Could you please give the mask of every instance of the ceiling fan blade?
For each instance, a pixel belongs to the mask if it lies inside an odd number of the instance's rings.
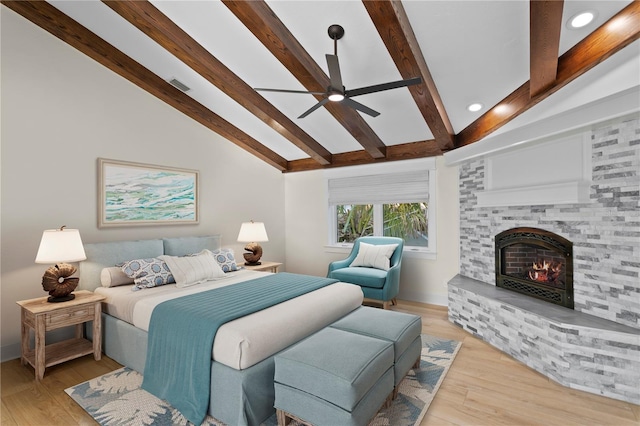
[[[346,97],[340,102],[342,103],[353,108],[369,115],[373,117],[377,117],[380,113],[366,106],[347,97]]]
[[[341,92],[343,91],[343,86],[341,74],[337,55],[326,54],[326,57],[329,73],[331,87]]]
[[[258,88],[254,88],[254,90],[259,91],[277,92],[286,93],[310,94],[317,95],[323,95],[326,93],[324,92],[302,91],[294,90],[280,89]]]
[[[300,119],[305,117],[320,107],[326,104],[329,100],[328,98],[324,98],[312,107],[306,111],[301,115],[298,118]]]
[[[419,77],[409,79],[403,80],[381,84],[359,88],[357,89],[345,91],[345,96],[353,97],[356,96],[387,90],[408,86],[422,83],[422,79]]]

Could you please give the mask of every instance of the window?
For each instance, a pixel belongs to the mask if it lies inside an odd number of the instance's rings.
[[[430,197],[435,191],[435,161],[426,158],[408,168],[406,164],[397,163],[391,170],[374,170],[361,168],[360,174],[354,170],[337,172],[331,171],[327,172],[327,181],[329,212],[329,246],[349,246],[357,237],[374,235],[399,237],[405,240],[405,250],[417,252],[435,253],[435,228],[434,208],[430,202]],[[429,230],[434,230],[430,235]]]

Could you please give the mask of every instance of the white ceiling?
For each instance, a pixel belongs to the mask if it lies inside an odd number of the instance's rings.
[[[529,79],[529,2],[524,0],[506,1],[456,1],[404,0],[403,4],[456,134]],[[345,29],[345,35],[338,43],[338,52],[344,85],[349,89],[402,79],[361,1],[334,1],[299,0],[295,1],[267,1],[270,7],[316,62],[327,72],[325,54],[333,52],[333,42],[326,33],[330,24],[341,24]],[[176,78],[191,88],[187,94],[288,160],[308,158],[306,154],[99,1],[49,1],[56,7],[165,80]],[[221,2],[212,0],[190,1],[152,0],[153,5],[178,25],[250,86],[299,90],[306,90],[292,75]],[[640,84],[640,41],[636,41],[498,130],[502,132],[524,125]],[[401,88],[358,97],[358,101],[380,112],[379,117],[362,116],[387,146],[434,139],[407,88]],[[322,107],[302,120],[296,118],[318,101],[311,95],[260,92],[264,97],[333,154],[361,150],[362,146]],[[583,10],[596,10],[596,21],[584,29],[574,30],[563,24],[560,43],[560,55],[631,2],[611,0],[590,1],[565,0],[563,21]],[[474,113],[467,111],[466,106],[473,102],[482,102],[486,108]]]

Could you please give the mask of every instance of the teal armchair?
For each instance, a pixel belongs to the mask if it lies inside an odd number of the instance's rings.
[[[404,242],[402,238],[388,237],[360,237],[354,241],[354,245],[350,254],[346,259],[335,261],[329,264],[327,277],[337,279],[341,281],[359,285],[362,289],[365,298],[383,301],[383,309],[389,309],[390,302],[395,304],[395,299],[399,291],[399,285],[402,257]],[[379,245],[398,244],[390,259],[390,266],[389,270],[376,269],[372,267],[350,266],[357,256],[359,252],[361,242],[373,245]]]

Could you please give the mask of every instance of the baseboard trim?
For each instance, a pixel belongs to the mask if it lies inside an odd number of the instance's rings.
[[[401,291],[398,296],[398,299],[429,304],[441,306],[448,306],[448,296],[445,294],[442,295],[425,293],[424,292],[408,291]]]
[[[15,343],[0,347],[0,362],[9,361],[15,359],[20,358],[21,352],[21,343]]]

